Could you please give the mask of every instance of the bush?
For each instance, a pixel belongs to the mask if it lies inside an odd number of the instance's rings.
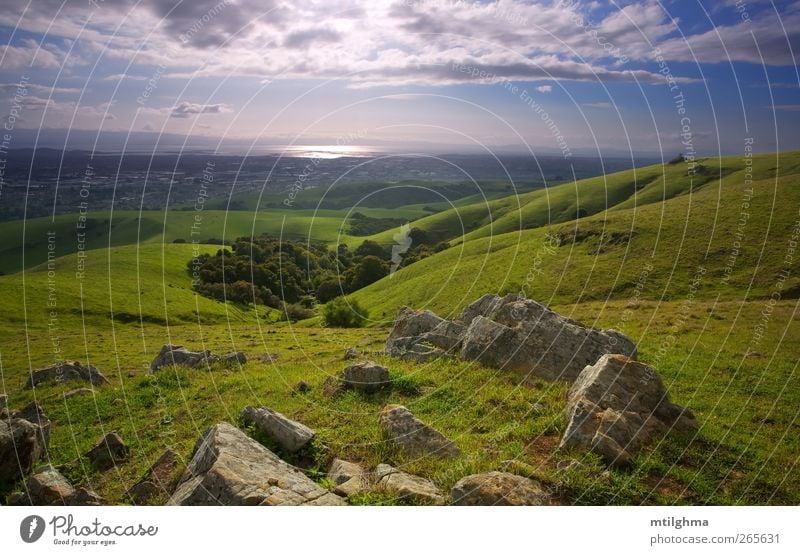
[[[315,316],[315,312],[298,304],[294,304],[284,303],[283,308],[283,314],[282,319],[292,322],[303,320],[314,317]]]
[[[351,328],[356,327],[363,327],[368,319],[368,312],[359,305],[357,301],[352,301],[348,302],[344,297],[337,297],[325,305],[323,309],[323,321],[326,326]]]

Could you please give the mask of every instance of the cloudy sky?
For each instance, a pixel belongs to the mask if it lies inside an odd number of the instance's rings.
[[[800,0],[577,1],[357,0],[4,0],[0,16],[0,86],[14,130],[35,130],[43,136],[60,129],[83,135],[103,132],[177,134],[234,140],[241,144],[308,144],[373,145],[412,150],[447,144],[448,149],[531,149],[546,152],[675,152],[694,148],[701,153],[739,153],[750,136],[757,151],[800,149],[800,81],[795,56],[800,55]],[[681,147],[681,134],[692,143]]]

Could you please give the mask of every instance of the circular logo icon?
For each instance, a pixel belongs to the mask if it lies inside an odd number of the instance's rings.
[[[35,515],[31,515],[24,518],[20,525],[20,535],[22,540],[27,543],[33,543],[40,539],[45,530],[45,521],[41,516]]]

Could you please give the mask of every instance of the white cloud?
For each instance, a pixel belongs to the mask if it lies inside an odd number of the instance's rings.
[[[536,87],[535,90],[541,93],[548,93],[552,92],[553,88],[551,85],[542,85]]]

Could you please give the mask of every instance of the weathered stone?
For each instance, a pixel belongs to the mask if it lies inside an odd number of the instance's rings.
[[[256,408],[248,406],[242,410],[241,417],[246,425],[254,425],[256,429],[274,441],[284,450],[291,453],[296,452],[304,448],[312,441],[316,434],[312,429],[281,414],[266,407]]]
[[[84,487],[78,487],[71,501],[71,504],[81,506],[90,506],[107,505],[108,501],[104,498],[96,493]]]
[[[393,442],[409,455],[433,455],[443,457],[455,457],[460,454],[460,450],[454,443],[439,432],[415,417],[406,407],[398,405],[386,405],[379,415],[379,422]]]
[[[72,485],[53,467],[48,465],[38,470],[26,481],[27,499],[30,505],[68,505],[72,503],[76,492]]]
[[[79,380],[86,381],[94,385],[101,385],[109,383],[106,377],[101,373],[92,365],[85,366],[79,362],[75,361],[63,361],[46,367],[32,371],[25,386],[28,389],[41,385],[43,383],[53,381],[57,383],[63,383],[73,380]]]
[[[346,497],[365,490],[368,488],[368,483],[367,474],[361,466],[355,463],[339,459],[334,459],[328,472],[328,476],[335,485],[334,493]]]
[[[43,434],[41,429],[38,425],[23,418],[12,417],[0,420],[0,483],[10,484],[27,474],[46,450],[47,446],[43,439]]]
[[[93,466],[99,470],[107,470],[127,460],[129,450],[119,435],[115,432],[111,432],[104,435],[86,455]]]
[[[539,482],[525,477],[503,472],[492,471],[487,473],[471,475],[461,479],[456,483],[451,492],[454,505],[482,506],[503,505],[517,506],[528,505],[549,505],[551,497]]]
[[[160,493],[165,493],[169,496],[174,490],[176,479],[174,475],[178,465],[178,458],[176,453],[170,449],[166,449],[137,483],[128,490],[127,494],[136,504],[145,504]]]
[[[655,434],[671,429],[686,431],[697,429],[697,422],[690,411],[672,403],[656,371],[648,366],[622,355],[604,355],[596,364],[586,367],[572,386],[568,394],[568,425],[559,447],[573,447],[590,449],[602,456],[607,463],[622,466],[629,464],[632,456],[651,440]]]
[[[42,409],[37,403],[32,402],[13,415],[17,418],[22,418],[39,426],[41,437],[41,443],[46,447],[49,443],[52,425],[51,422]]]
[[[193,457],[186,469],[175,492],[167,503],[171,505],[344,505],[343,499],[322,488],[304,474],[282,460],[276,455],[232,425],[222,422],[208,429],[199,440]]]
[[[342,378],[345,388],[371,393],[391,386],[388,369],[378,364],[371,361],[366,361],[346,367],[342,372]]]
[[[444,505],[445,497],[434,483],[424,478],[406,473],[386,464],[381,464],[376,467],[375,474],[378,487],[401,498],[423,504]]]
[[[222,356],[221,360],[224,364],[231,365],[236,365],[234,364],[242,365],[247,362],[247,355],[243,352],[233,352]]]
[[[150,366],[150,372],[154,372],[164,367],[176,365],[185,366],[191,368],[196,368],[206,366],[211,363],[219,361],[219,357],[211,354],[209,350],[194,352],[187,350],[184,346],[167,344],[162,347]]]
[[[358,358],[359,354],[358,350],[353,347],[349,347],[345,349],[345,351],[343,357],[344,360],[353,360]]]
[[[482,297],[464,309],[454,321],[443,320],[428,311],[418,312],[404,308],[399,312],[385,348],[386,353],[407,360],[427,362],[452,352],[467,360],[474,360],[491,367],[513,370],[527,377],[573,380],[587,364],[593,364],[605,353],[619,353],[634,357],[636,352],[635,344],[618,331],[587,328],[578,322],[561,316],[541,304],[520,295],[512,294],[502,297],[490,294]]]
[[[432,312],[427,310],[420,311],[416,311],[408,307],[402,307],[396,316],[394,324],[386,343],[385,350],[387,353],[391,353],[394,347],[395,341],[401,338],[414,337],[418,337],[436,328],[443,320]]]
[[[93,390],[86,388],[77,388],[66,392],[63,394],[65,398],[69,398],[82,395],[92,394]]]

